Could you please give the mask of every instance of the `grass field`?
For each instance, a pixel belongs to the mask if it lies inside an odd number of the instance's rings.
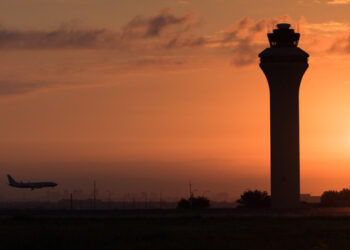
[[[98,218],[93,219],[85,218],[16,218],[0,220],[0,248],[5,250],[16,249],[35,249],[39,250],[64,249],[84,250],[93,249],[163,249],[167,250],[174,249],[279,249],[283,250],[292,249],[350,249],[350,217],[302,217],[298,218],[284,217],[246,217],[236,218],[232,217],[208,218],[197,217],[187,218],[120,218],[116,219]]]

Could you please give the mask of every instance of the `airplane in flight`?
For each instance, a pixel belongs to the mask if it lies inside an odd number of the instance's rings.
[[[54,187],[58,185],[57,183],[51,182],[25,182],[27,183],[21,182],[17,182],[9,175],[7,175],[9,183],[9,186],[19,188],[29,188],[33,190],[36,189],[47,187]]]

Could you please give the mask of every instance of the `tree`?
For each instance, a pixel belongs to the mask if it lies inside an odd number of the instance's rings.
[[[336,206],[338,198],[338,192],[336,191],[331,190],[329,191],[325,191],[321,196],[321,205],[326,206]]]
[[[207,197],[201,196],[197,196],[199,197],[191,197],[190,199],[191,203],[191,207],[193,208],[197,208],[199,209],[204,208],[208,208],[210,207],[210,203],[209,199],[205,198]]]
[[[339,199],[343,202],[345,206],[349,206],[350,204],[350,189],[345,188],[339,192]]]
[[[349,206],[350,204],[350,189],[344,188],[344,189],[340,191],[336,191],[332,190],[326,191],[321,195],[321,204],[322,206],[331,207],[336,207]]]
[[[247,190],[242,194],[240,199],[236,201],[245,207],[253,208],[257,208],[270,207],[270,197],[266,191],[261,191],[257,190],[251,191],[253,190]]]
[[[210,200],[203,196],[194,197],[194,195],[192,198],[186,199],[182,198],[178,203],[177,205],[177,209],[189,209],[193,208],[194,209],[198,209],[209,208],[210,206]]]
[[[190,200],[182,198],[178,203],[177,205],[177,209],[187,209],[191,208],[191,205]]]

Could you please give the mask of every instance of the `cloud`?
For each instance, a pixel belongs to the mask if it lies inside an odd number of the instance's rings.
[[[334,5],[339,5],[350,4],[350,0],[330,0],[332,1],[328,1],[327,4]]]
[[[189,1],[177,1],[176,4],[179,5],[186,5],[190,3]]]
[[[350,31],[349,31],[343,35],[339,36],[335,39],[333,41],[328,51],[328,52],[340,54],[346,54],[350,53]]]
[[[163,9],[158,15],[151,17],[147,18],[140,16],[138,16],[131,20],[128,24],[124,26],[123,31],[123,37],[132,37],[130,38],[139,37],[157,37],[161,35],[161,33],[165,31],[170,28],[179,28],[180,32],[189,28],[192,23],[192,19],[193,15],[189,13],[183,16],[177,16],[173,15],[170,9]]]
[[[266,42],[265,34],[268,28],[281,21],[286,21],[289,17],[283,17],[267,19],[255,21],[247,17],[242,18],[233,25],[215,34],[209,35],[196,35],[193,28],[197,21],[193,13],[188,13],[184,15],[174,15],[170,9],[163,9],[156,15],[150,17],[138,16],[134,18],[124,26],[119,32],[114,32],[104,29],[97,29],[93,30],[83,29],[75,29],[68,26],[64,26],[52,31],[28,31],[10,30],[4,29],[0,30],[0,50],[19,50],[23,49],[30,50],[50,50],[71,49],[75,50],[88,49],[115,49],[125,51],[137,49],[152,52],[164,50],[170,50],[192,48],[213,48],[218,47],[226,50],[234,57],[232,61],[234,66],[245,66],[254,62],[257,54]]]
[[[321,1],[321,0],[298,0],[297,2],[298,4],[311,3],[309,2],[316,4],[321,4]],[[327,0],[323,0],[322,1],[326,1]]]
[[[178,66],[183,65],[187,62],[184,59],[171,57],[155,57],[150,56],[142,58],[141,58],[135,61],[128,62],[127,65],[130,66],[150,66],[167,67]]]
[[[0,96],[3,96],[16,95],[29,93],[43,88],[48,84],[46,84],[42,82],[33,82],[15,81],[11,80],[7,81],[5,80],[1,80],[0,83]],[[50,84],[51,86],[52,88],[52,84]]]
[[[265,46],[262,44],[252,42],[249,38],[245,38],[247,39],[240,40],[233,50],[233,58],[231,61],[232,65],[236,66],[237,67],[241,67],[245,66],[250,65],[258,61],[258,56],[257,58],[258,53],[262,51]]]
[[[210,43],[206,38],[201,36],[199,37],[183,37],[179,36],[169,40],[165,47],[170,49],[179,48],[191,48],[204,46],[209,43]]]
[[[258,64],[258,54],[265,48],[269,46],[266,33],[271,31],[280,22],[296,23],[287,16],[254,20],[248,17],[244,17],[227,27],[211,34],[196,34],[197,20],[194,14],[175,15],[168,8],[153,16],[148,17],[140,16],[135,17],[118,31],[113,31],[105,29],[84,29],[74,28],[66,25],[54,30],[44,31],[0,29],[0,49],[7,52],[2,54],[3,62],[0,68],[0,96],[21,94],[25,94],[40,89],[62,86],[88,86],[106,83],[113,84],[131,74],[151,69],[174,70],[184,70],[196,67],[209,58],[219,58],[235,67],[243,67]],[[301,26],[303,43],[302,47],[314,57],[325,52],[341,55],[350,53],[350,34],[347,30],[350,26],[344,23],[332,22],[311,24],[302,19]],[[21,54],[14,50],[29,50]],[[37,57],[41,60],[31,60]]]
[[[291,19],[287,16],[281,16],[281,17],[265,19],[257,21],[255,21],[248,17],[245,17],[238,21],[233,25],[221,31],[218,37],[215,42],[218,47],[229,49],[232,55],[232,59],[231,62],[233,66],[240,67],[250,65],[258,61],[258,53],[262,51],[267,45],[267,40],[266,35],[267,31],[273,27],[278,23],[282,22],[286,22]]]
[[[187,33],[183,33],[169,41],[166,47],[171,49],[180,48],[200,48],[219,49],[223,50],[232,57],[231,62],[233,66],[240,67],[250,65],[258,60],[257,54],[267,45],[266,33],[274,27],[278,23],[283,22],[287,22],[291,20],[288,16],[280,16],[282,17],[270,18],[256,21],[248,17],[244,17],[232,25],[214,34],[205,36],[195,36]]]
[[[319,34],[323,35],[327,35],[327,36],[335,34],[333,33],[338,33],[346,32],[349,28],[349,24],[345,23],[330,21],[329,22],[319,23],[307,23],[303,24],[303,28],[307,30],[307,32],[311,33],[314,35],[319,35]]]
[[[217,46],[219,47],[231,49],[232,57],[231,64],[237,67],[247,66],[258,62],[257,54],[268,46],[266,33],[271,31],[276,24],[282,22],[297,23],[287,16],[273,18],[263,19],[256,22],[248,17],[243,18],[230,27],[222,31],[221,32],[221,39],[217,39]],[[343,56],[350,53],[350,25],[347,23],[343,23],[331,21],[322,23],[308,23],[303,17],[297,22],[300,24],[302,48],[311,53],[313,58],[325,56]]]
[[[29,66],[27,59],[18,65],[12,60],[19,60],[20,56],[12,59],[10,65],[1,69],[2,79],[0,83],[0,96],[24,94],[42,89],[63,86],[93,85],[97,82],[112,82],[116,75],[154,67],[168,69],[189,67],[189,60],[196,60],[187,53],[194,53],[192,49],[206,49],[214,52],[218,50],[224,52],[225,56],[234,66],[239,67],[250,65],[257,61],[257,55],[266,45],[266,29],[285,17],[273,19],[255,21],[247,17],[238,20],[235,24],[221,31],[211,35],[196,35],[193,27],[196,22],[193,14],[173,15],[169,9],[160,11],[156,16],[146,17],[136,16],[118,32],[114,32],[104,29],[77,29],[66,25],[51,31],[24,31],[4,29],[0,30],[0,50],[29,50],[30,55],[38,54],[37,50],[53,50],[58,52],[41,52],[51,56],[43,57],[34,65]],[[22,71],[21,78],[13,76],[12,71]],[[117,57],[109,56],[109,49],[115,50]],[[60,54],[60,59],[52,61],[52,57]],[[93,49],[95,53],[90,53],[85,49]],[[65,53],[56,50],[65,50],[70,49]],[[62,58],[67,62],[62,65]],[[177,51],[175,55],[170,51]],[[96,57],[96,53],[101,56]],[[123,53],[122,57],[119,52]]]
[[[31,50],[54,49],[110,49],[127,48],[132,42],[135,47],[135,42],[145,46],[142,42],[147,42],[147,40],[160,38],[164,35],[169,38],[166,32],[171,31],[172,39],[189,29],[194,22],[193,14],[188,14],[181,16],[176,16],[168,9],[164,9],[157,15],[150,17],[137,16],[124,26],[121,31],[117,32],[109,31],[105,29],[75,29],[66,25],[52,31],[18,30],[0,29],[0,49],[5,50],[27,49]],[[169,42],[164,39],[164,47]]]
[[[0,98],[7,96],[23,95],[41,90],[63,87],[64,88],[89,87],[117,84],[123,79],[127,78],[131,75],[134,75],[156,69],[166,71],[170,71],[182,69],[186,70],[188,61],[188,58],[184,56],[161,56],[157,55],[151,56],[140,56],[121,58],[112,56],[109,58],[104,56],[97,58],[89,52],[77,53],[71,53],[71,51],[55,53],[60,57],[52,56],[46,59],[43,54],[48,52],[40,52],[32,51],[30,57],[35,56],[40,57],[40,62],[36,62],[30,65],[25,58],[25,62],[20,62],[20,53],[13,52],[3,56],[3,61],[0,65],[0,73],[1,77],[0,84]],[[13,54],[19,54],[17,66],[13,61],[9,65],[5,64],[9,57],[16,56]],[[85,59],[76,61],[80,56]],[[59,58],[64,59],[64,65]],[[94,63],[87,63],[90,61]]]
[[[51,31],[24,31],[8,30],[4,29],[0,30],[0,49],[4,50],[19,49],[77,49],[98,48],[108,43],[110,47],[111,45],[117,42],[113,36],[109,37],[108,33],[104,30],[70,30],[63,28]]]
[[[311,53],[313,57],[318,56],[326,56],[336,58],[347,56],[350,52],[350,24],[332,21],[321,23],[308,23],[305,19],[302,26],[303,30],[302,34],[306,41],[304,44],[306,49]]]

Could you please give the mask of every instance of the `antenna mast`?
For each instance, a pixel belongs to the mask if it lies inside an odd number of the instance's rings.
[[[96,182],[94,179],[93,186],[93,209],[96,209]]]

